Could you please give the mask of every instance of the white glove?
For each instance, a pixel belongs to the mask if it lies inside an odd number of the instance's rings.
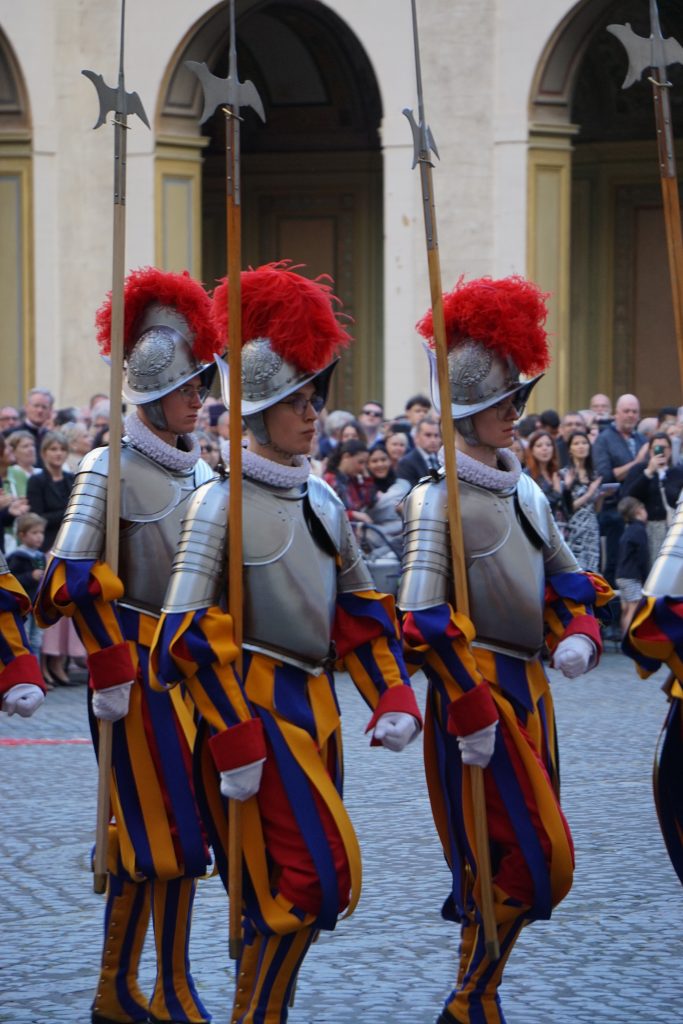
[[[465,736],[458,736],[457,739],[462,758],[464,764],[477,766],[483,768],[487,767],[493,754],[495,745],[497,721],[483,728]]]
[[[35,684],[25,683],[20,683],[11,687],[4,695],[2,699],[2,710],[10,716],[17,712],[21,717],[30,717],[44,701],[45,696],[41,688]]]
[[[258,760],[237,768],[220,772],[220,790],[224,797],[240,801],[244,801],[255,795],[259,790],[265,758]]]
[[[401,712],[387,712],[380,716],[373,731],[373,739],[379,742],[385,747],[393,751],[399,752],[418,735],[419,728],[418,723],[412,714]]]
[[[559,670],[568,678],[574,678],[585,673],[595,665],[597,652],[595,644],[589,637],[577,633],[564,638],[558,645],[553,656],[553,667]]]
[[[127,714],[129,706],[130,692],[133,683],[130,681],[107,688],[94,691],[92,702],[93,712],[98,719],[106,721],[115,722],[121,719]]]

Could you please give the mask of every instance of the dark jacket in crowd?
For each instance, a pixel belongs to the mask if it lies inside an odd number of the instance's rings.
[[[402,457],[397,464],[396,473],[398,478],[407,480],[412,487],[421,479],[429,474],[430,470],[429,462],[432,461],[434,469],[438,468],[438,459],[436,455],[425,455],[421,449],[415,447],[414,449]]]
[[[610,423],[598,436],[593,445],[592,452],[592,460],[597,475],[602,477],[602,484],[618,482],[614,478],[613,469],[632,462],[647,439],[635,430],[631,436],[634,442],[634,452],[614,424]],[[616,495],[608,495],[605,499],[603,508],[615,507],[618,502],[620,495],[618,491]]]
[[[48,552],[52,547],[63,519],[74,480],[74,475],[64,469],[62,481],[55,481],[47,471],[35,474],[29,477],[27,487],[27,497],[31,511],[40,515],[46,520],[45,539],[43,545],[43,551]]]
[[[650,559],[647,532],[645,523],[639,520],[634,520],[626,525],[619,542],[616,573],[616,579],[638,580],[641,584],[646,580],[650,567]]]
[[[24,588],[32,602],[34,602],[40,581],[33,578],[33,570],[38,569],[44,570],[46,566],[46,557],[44,551],[19,546],[7,556],[8,567]]]
[[[662,497],[663,489],[670,512],[675,509],[683,486],[683,465],[669,466],[660,486],[660,478],[656,472],[650,479],[645,473],[647,462],[634,465],[629,471],[621,486],[619,497],[632,496],[640,500],[645,506],[650,521],[661,521],[667,519],[667,514]]]

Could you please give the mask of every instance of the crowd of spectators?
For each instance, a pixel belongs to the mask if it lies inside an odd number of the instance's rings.
[[[655,416],[641,419],[638,398],[622,394],[613,407],[607,395],[595,394],[587,408],[560,414],[555,409],[525,415],[516,425],[513,447],[525,470],[543,490],[562,533],[583,569],[602,572],[614,586],[628,579],[628,607],[662,543],[683,485],[683,418],[675,407],[665,407]],[[369,562],[389,558],[399,561],[401,544],[401,500],[421,477],[439,471],[441,442],[440,425],[426,394],[411,396],[398,416],[388,417],[381,402],[368,399],[356,412],[337,409],[322,413],[311,459],[314,471],[324,478],[340,497]],[[90,449],[107,443],[110,411],[107,395],[94,394],[86,408],[57,408],[50,390],[35,387],[28,394],[23,408],[0,407],[0,545],[22,575],[39,573],[60,526],[79,462]],[[43,630],[41,658],[48,683],[69,682],[68,664],[80,662],[83,652],[73,630],[60,624],[59,631]],[[222,458],[222,446],[229,436],[229,415],[220,401],[209,397],[203,407],[196,436],[201,457],[215,470]],[[622,540],[626,523],[638,523],[627,535],[647,537],[647,550],[635,559]],[[625,563],[630,574],[637,563],[642,580],[623,575]],[[38,647],[37,630],[31,630],[32,642]]]

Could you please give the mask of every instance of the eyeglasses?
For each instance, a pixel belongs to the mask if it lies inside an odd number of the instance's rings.
[[[207,453],[211,453],[215,450],[213,446],[202,445],[201,447],[200,445],[200,452],[203,454]]]
[[[382,411],[374,409],[362,409],[361,412],[364,415],[380,418],[382,415]]]
[[[315,393],[312,397],[308,398],[302,395],[296,395],[291,398],[283,400],[277,404],[288,406],[297,416],[303,416],[310,404],[316,414],[320,412],[324,406],[325,402],[324,397]]]
[[[179,386],[176,390],[183,398],[187,402],[198,400],[203,404],[209,393],[209,388],[206,386],[194,387],[191,385],[187,384]]]

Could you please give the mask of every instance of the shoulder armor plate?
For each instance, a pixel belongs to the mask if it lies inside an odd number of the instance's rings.
[[[679,500],[672,524],[667,533],[645,583],[643,587],[644,595],[652,597],[683,597],[683,501]]]
[[[549,505],[545,496],[538,485],[527,474],[521,473],[517,485],[517,502],[519,511],[543,544],[548,545],[551,540],[551,521],[552,516]]]
[[[342,540],[342,524],[346,516],[342,502],[327,482],[316,476],[312,475],[308,478],[307,487],[308,497],[311,509],[329,537],[336,551],[340,552]]]

